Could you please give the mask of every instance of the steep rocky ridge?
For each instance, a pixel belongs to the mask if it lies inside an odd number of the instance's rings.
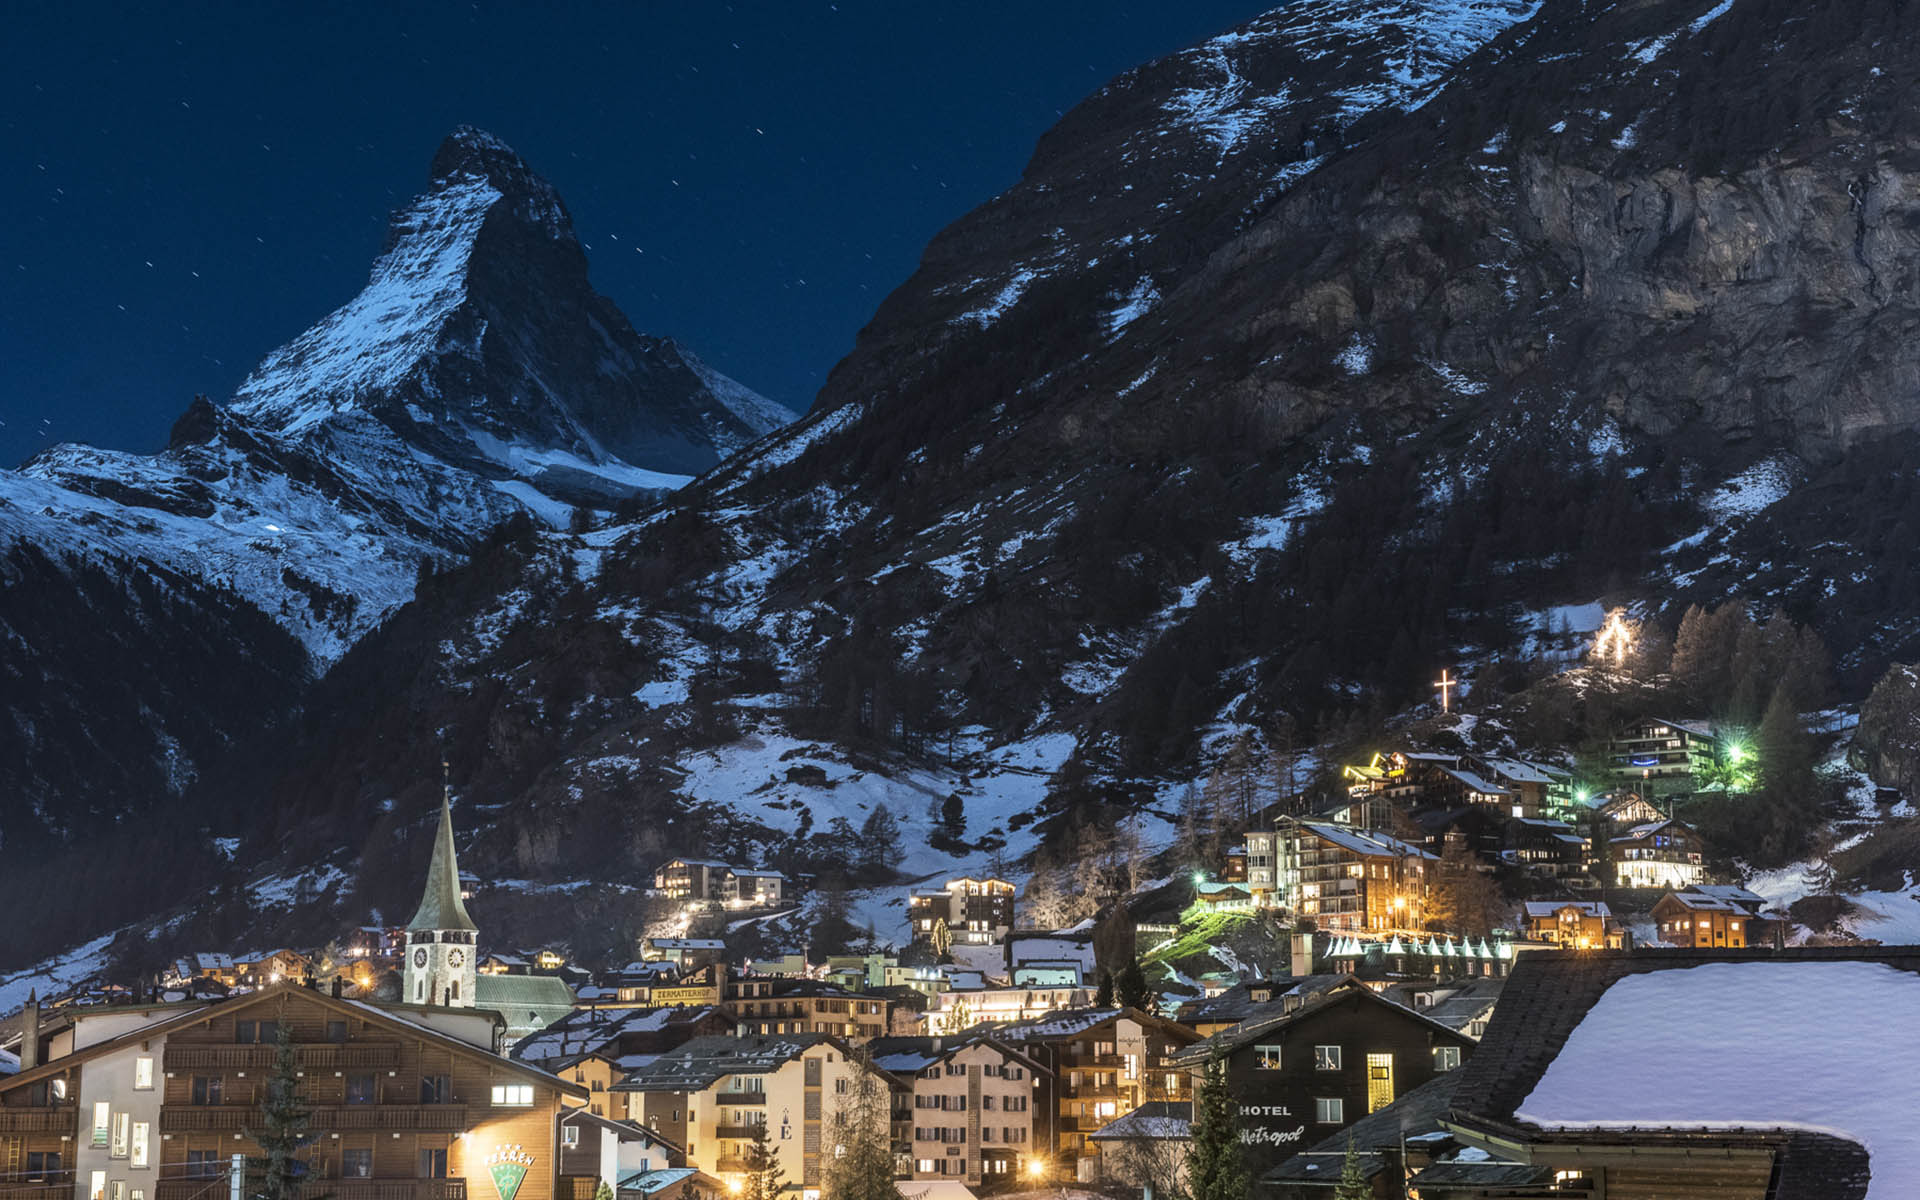
[[[1,669],[16,682],[2,702],[13,750],[0,774],[0,844],[13,847],[80,836],[83,812],[127,814],[180,790],[215,759],[290,713],[314,677],[411,595],[422,567],[457,560],[493,527],[521,513],[563,529],[577,509],[606,510],[670,491],[720,458],[783,424],[790,414],[714,371],[669,339],[642,336],[588,283],[586,259],[558,193],[495,137],[462,127],[440,146],[426,192],[395,214],[367,285],[353,300],[260,363],[226,407],[198,398],[176,423],[167,448],[152,456],[63,444],[0,476],[0,542],[32,589],[0,609]],[[88,620],[102,589],[89,568],[126,574],[129,601],[107,621]],[[149,727],[136,736],[118,735],[112,722],[131,710]]]

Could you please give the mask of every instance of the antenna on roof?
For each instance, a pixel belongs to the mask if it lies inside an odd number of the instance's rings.
[[[451,799],[450,778],[450,767],[443,747],[441,762],[443,777],[443,800],[450,806]]]

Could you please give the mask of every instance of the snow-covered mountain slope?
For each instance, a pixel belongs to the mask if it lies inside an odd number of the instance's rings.
[[[888,298],[803,420],[760,439],[636,520],[581,537],[531,533],[432,584],[306,694],[298,728],[239,776],[272,813],[233,834],[259,859],[337,845],[373,856],[381,802],[408,819],[431,803],[441,746],[488,819],[475,862],[502,877],[576,879],[679,852],[790,853],[805,871],[827,860],[826,844],[767,804],[848,789],[853,770],[923,782],[976,749],[961,807],[1023,837],[1169,804],[1237,735],[1357,726],[1420,701],[1439,667],[1525,653],[1528,612],[1603,597],[1671,625],[1684,605],[1738,595],[1819,625],[1847,669],[1913,653],[1920,594],[1870,564],[1912,550],[1920,362],[1909,329],[1920,23],[1891,0],[1864,0],[1856,24],[1812,21],[1788,0],[1658,0],[1632,5],[1314,0],[1126,74],[1075,108],[1041,142],[1021,181],[935,238],[914,277]],[[449,455],[486,454],[470,423],[442,403],[418,429],[448,427]],[[1043,794],[995,754],[1040,743],[1050,750]],[[775,782],[742,798],[735,756]],[[449,317],[447,346],[473,346],[476,328]],[[747,739],[805,756],[766,765]],[[352,405],[402,426],[376,396]]]
[[[305,649],[304,665],[270,672],[282,689],[256,706],[258,721],[286,712],[300,687],[411,596],[422,566],[456,561],[498,524],[521,515],[563,529],[579,509],[605,510],[667,494],[727,454],[784,424],[791,414],[710,368],[669,339],[642,336],[588,283],[585,257],[558,194],[495,137],[462,127],[439,148],[426,192],[395,214],[366,288],[344,306],[266,358],[225,408],[199,398],[178,421],[166,449],[150,455],[59,445],[0,475],[0,546],[32,549],[38,588],[58,587],[60,564],[119,565],[153,580],[177,609],[255,610]],[[60,812],[111,780],[128,808],[185,785],[225,740],[256,732],[256,720],[207,722],[219,705],[180,684],[165,622],[153,623],[145,646],[130,623],[116,627],[112,654],[86,651],[83,586],[75,576],[73,604],[17,604],[0,613],[0,672],[31,682],[0,699],[20,744],[0,778],[20,804],[0,804],[0,839],[73,829]],[[62,676],[75,671],[123,671],[149,688],[140,704],[164,741],[186,750],[142,770],[115,770],[99,753],[112,743],[78,701],[91,684]],[[214,657],[279,662],[281,647],[262,647],[260,627],[219,616],[235,633]],[[32,652],[45,644],[68,647],[67,664]],[[143,740],[125,753],[151,756]]]

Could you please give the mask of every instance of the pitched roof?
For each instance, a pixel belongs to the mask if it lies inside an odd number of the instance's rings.
[[[826,1034],[793,1034],[787,1035],[737,1037],[724,1035],[696,1037],[676,1049],[662,1054],[612,1086],[614,1091],[671,1092],[701,1091],[725,1076],[736,1074],[762,1074],[776,1070],[815,1047],[828,1043],[845,1051],[845,1044]]]
[[[1270,1182],[1312,1183],[1323,1180],[1330,1186],[1338,1181],[1349,1137],[1357,1153],[1375,1157],[1374,1173],[1385,1167],[1377,1152],[1389,1148],[1397,1150],[1403,1139],[1440,1130],[1440,1117],[1450,1106],[1460,1070],[1443,1073],[1409,1091],[1393,1102],[1275,1166],[1264,1178]]]
[[[1331,822],[1301,821],[1298,826],[1326,841],[1359,854],[1375,856],[1416,857],[1431,859],[1437,857],[1423,849],[1386,834]]]
[[[1090,1136],[1094,1141],[1149,1140],[1186,1140],[1192,1137],[1192,1102],[1150,1101],[1138,1106],[1128,1113],[1108,1123]]]
[[[1516,1117],[1586,1016],[1613,985],[1629,977],[1714,964],[1873,963],[1920,975],[1920,947],[1901,947],[1825,947],[1595,951],[1578,955],[1520,955],[1476,1053],[1460,1069],[1448,1124],[1471,1133],[1482,1130],[1502,1139],[1538,1142],[1654,1145],[1663,1142],[1735,1144],[1774,1149],[1780,1180],[1769,1200],[1834,1200],[1865,1195],[1867,1152],[1848,1141],[1806,1130],[1728,1129],[1713,1133],[1679,1123],[1633,1130],[1543,1130]]]
[[[442,808],[421,902],[408,926],[408,930],[457,930],[477,932],[477,928],[466,911],[461,895],[449,800],[443,796]]]
[[[440,1007],[377,1003],[363,1000],[335,998],[325,992],[289,982],[211,1002],[152,1006],[152,1011],[166,1013],[161,1019],[46,1062],[19,1077],[22,1081],[55,1073],[107,1051],[136,1042],[154,1039],[219,1014],[241,1011],[288,994],[298,995],[344,1014],[364,1017],[412,1036],[425,1038],[450,1051],[493,1063],[521,1075],[531,1076],[570,1095],[587,1098],[588,1090],[537,1067],[496,1054],[409,1017],[409,1012],[444,1014],[450,1010]],[[456,1010],[491,1017],[498,1023],[502,1018],[483,1010]]]
[[[1609,906],[1603,901],[1564,900],[1530,901],[1524,902],[1526,915],[1530,917],[1550,917],[1569,907],[1576,909],[1586,916],[1607,918],[1612,916]]]
[[[1383,1010],[1426,1027],[1451,1039],[1464,1039],[1469,1046],[1473,1041],[1459,1030],[1435,1020],[1424,1013],[1383,997],[1363,985],[1339,987],[1316,996],[1291,1013],[1255,1017],[1183,1048],[1169,1058],[1174,1066],[1196,1067],[1205,1061],[1215,1048],[1231,1053],[1290,1025],[1312,1019],[1340,1004],[1355,1000],[1381,1006]]]

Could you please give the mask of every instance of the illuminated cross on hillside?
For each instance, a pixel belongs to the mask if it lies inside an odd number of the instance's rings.
[[[1441,692],[1443,713],[1450,712],[1450,690],[1458,685],[1458,681],[1450,679],[1448,670],[1444,669],[1441,678],[1434,686]]]

